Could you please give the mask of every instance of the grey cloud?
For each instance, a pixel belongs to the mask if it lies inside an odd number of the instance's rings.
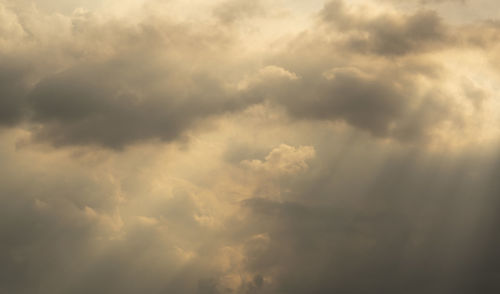
[[[345,40],[345,45],[348,49],[363,52],[391,56],[395,56],[413,53],[428,50],[440,44],[447,44],[450,38],[445,25],[439,16],[436,12],[427,10],[419,11],[411,15],[399,14],[383,14],[370,17],[351,12],[343,1],[338,0],[327,3],[320,13],[321,20],[325,23],[329,24],[338,29],[340,34]]]
[[[342,45],[345,50],[350,50],[364,54],[372,54],[394,58],[410,54],[418,54],[457,48],[473,48],[483,50],[487,52],[493,50],[498,43],[498,27],[496,18],[489,16],[480,10],[489,9],[494,5],[487,1],[483,3],[469,2],[461,0],[414,1],[424,5],[409,10],[407,9],[398,10],[387,13],[381,12],[370,15],[365,8],[360,10],[355,9],[341,0],[335,0],[327,3],[319,14],[320,23],[325,24],[327,28],[324,33],[338,38],[337,45]],[[462,22],[449,22],[441,15],[447,15],[443,8],[431,4],[454,2],[458,3],[457,11],[463,11],[468,9],[477,11],[477,16],[470,19],[465,18]],[[387,0],[384,2],[400,2],[406,4],[411,1],[401,1]]]
[[[116,60],[101,64],[72,69],[41,81],[30,94],[28,99],[33,116],[32,121],[42,123],[41,129],[37,131],[37,137],[62,145],[95,144],[115,148],[120,148],[134,142],[150,139],[169,141],[177,139],[188,129],[201,119],[242,107],[239,101],[229,99],[225,90],[220,87],[220,82],[203,73],[186,76],[177,69],[155,71],[144,67],[148,60],[135,62]],[[153,68],[154,64],[147,64]]]
[[[26,79],[26,75],[29,71],[28,66],[20,62],[4,60],[1,64],[0,77],[0,126],[3,125],[9,126],[14,125],[22,119],[24,106],[24,97],[28,91],[28,87]]]
[[[110,234],[107,227],[98,225],[98,221],[86,213],[85,207],[91,206],[100,212],[109,212],[117,205],[113,197],[113,189],[106,183],[100,183],[74,170],[66,169],[60,172],[50,170],[46,167],[44,175],[26,168],[19,160],[7,159],[3,149],[0,158],[2,164],[0,198],[1,205],[0,232],[1,243],[0,248],[1,272],[0,293],[44,293],[54,287],[60,287],[70,280],[67,274],[65,282],[61,283],[62,274],[71,270],[78,271],[97,238]]]
[[[408,105],[401,87],[389,80],[382,80],[366,76],[362,72],[351,69],[337,69],[332,72],[331,79],[318,77],[319,84],[310,88],[314,91],[319,90],[315,93],[304,93],[295,100],[283,101],[292,115],[298,117],[322,119],[333,119],[340,118],[357,127],[369,130],[376,135],[386,135],[389,131],[391,122],[400,118]]]
[[[61,39],[43,50],[25,48],[17,55],[11,52],[5,56],[31,60],[37,67],[28,71],[9,71],[3,75],[1,124],[10,126],[27,121],[34,138],[56,145],[94,145],[121,149],[131,144],[154,140],[170,142],[180,138],[214,117],[228,112],[241,110],[250,105],[266,100],[284,107],[293,118],[304,119],[342,121],[377,136],[409,140],[424,138],[436,127],[445,122],[461,123],[461,114],[444,102],[447,98],[439,83],[444,73],[438,64],[433,64],[420,55],[449,39],[448,27],[434,11],[422,11],[412,14],[385,14],[365,16],[353,11],[343,1],[331,1],[320,12],[321,22],[313,31],[300,34],[283,49],[265,58],[266,64],[276,65],[245,90],[239,92],[227,85],[235,84],[246,73],[236,71],[237,61],[228,59],[233,52],[231,33],[217,25],[201,28],[182,23],[172,23],[154,16],[134,24],[118,21],[103,21],[91,13],[76,14],[66,19],[70,26]],[[240,2],[225,2],[216,10],[238,17],[241,11],[248,11]],[[45,44],[42,36],[32,35],[34,44]],[[35,76],[29,87],[25,80],[28,75]],[[432,85],[426,89],[421,88],[421,80]],[[367,53],[381,56],[370,59]],[[23,24],[25,32],[31,29]],[[259,5],[251,4],[256,10]]]
[[[254,15],[252,5],[237,1],[223,3],[216,26],[172,23],[152,15],[133,23],[117,19],[104,21],[91,13],[68,17],[57,15],[61,30],[47,36],[24,23],[27,41],[16,50],[3,49],[0,71],[0,125],[9,127],[23,125],[37,139],[57,145],[97,145],[121,150],[132,144],[155,140],[170,142],[228,112],[238,113],[249,105],[262,102],[286,111],[288,117],[271,126],[258,114],[261,125],[237,124],[238,114],[222,132],[200,139],[195,151],[146,146],[115,152],[102,152],[89,147],[87,156],[99,158],[92,163],[68,155],[68,151],[35,145],[17,146],[16,140],[27,136],[17,128],[0,133],[0,293],[40,294],[77,293],[291,294],[296,293],[411,293],[452,294],[498,293],[500,265],[498,226],[500,160],[494,146],[456,150],[447,146],[432,149],[422,144],[440,124],[466,124],[463,114],[443,85],[449,71],[425,55],[446,41],[447,25],[434,12],[424,11],[413,14],[382,14],[372,18],[350,11],[337,0],[324,7],[322,22],[263,57],[264,68],[253,75],[247,69],[259,67],[253,58],[243,66],[231,58],[232,38],[218,21],[233,21]],[[479,114],[488,92],[466,79],[457,84],[457,92],[463,92]],[[352,128],[335,128],[319,122],[344,122]],[[268,137],[282,145],[268,151],[269,142],[256,142]],[[403,145],[372,136],[416,143]]]
[[[460,33],[460,28],[447,25],[436,12],[424,10],[412,14],[394,13],[365,14],[350,7],[342,1],[331,1],[320,11],[321,21],[313,30],[303,32],[287,43],[282,50],[267,58],[266,63],[282,70],[282,75],[268,76],[249,86],[246,95],[263,98],[284,108],[292,118],[310,120],[341,121],[379,137],[390,138],[408,142],[424,142],[432,139],[431,134],[446,123],[456,129],[466,128],[465,109],[459,105],[460,96],[447,90],[444,86],[451,75],[445,65],[429,57],[430,52],[449,49],[452,44],[462,44],[466,48],[473,48],[466,40],[470,35],[466,32]],[[481,110],[476,104],[475,111],[479,114]],[[464,95],[471,96],[471,91],[465,91]]]
[[[60,25],[67,25],[61,38],[52,44],[44,42],[45,35],[30,34],[32,39],[20,52],[7,52],[4,58],[25,59],[33,64],[30,68],[19,68],[14,65],[3,67],[0,79],[1,102],[0,124],[11,126],[23,121],[28,122],[34,138],[56,145],[94,145],[120,149],[131,144],[150,140],[173,141],[180,138],[188,131],[200,125],[201,121],[223,113],[242,109],[249,103],[238,99],[227,85],[229,80],[221,77],[226,71],[222,62],[227,59],[220,54],[221,50],[230,50],[230,36],[214,28],[194,28],[188,24],[173,24],[155,17],[141,19],[138,24],[130,24],[125,21],[103,21],[91,13],[76,14],[66,18]],[[32,42],[46,47],[41,49],[29,47]],[[30,31],[29,27],[23,26],[24,31]]]
[[[387,137],[405,141],[425,139],[430,131],[444,122],[461,123],[460,114],[451,112],[447,107],[451,102],[446,100],[446,94],[439,90],[439,85],[434,85],[428,89],[423,89],[418,81],[425,78],[432,82],[439,78],[440,70],[430,65],[409,62],[402,66],[389,62],[378,65],[358,68],[351,66],[344,67],[342,61],[326,60],[316,67],[302,68],[302,62],[310,58],[308,53],[300,51],[291,56],[284,54],[285,59],[280,58],[275,60],[278,65],[289,58],[295,60],[283,64],[300,78],[295,79],[283,78],[276,80],[269,79],[250,88],[249,95],[264,98],[285,108],[291,117],[297,119],[343,121],[354,127],[368,132],[377,137]],[[333,68],[325,69],[330,63]],[[323,58],[319,54],[313,58]],[[315,63],[313,59],[308,65]]]
[[[474,155],[457,158],[453,156],[430,155],[417,151],[405,153],[392,153],[380,167],[373,163],[377,148],[370,146],[356,148],[351,144],[345,147],[353,150],[349,152],[332,151],[328,144],[319,149],[318,160],[311,165],[312,171],[304,178],[286,184],[284,201],[275,201],[259,198],[250,199],[242,203],[249,215],[239,226],[250,234],[266,234],[270,240],[263,246],[247,248],[247,267],[252,271],[269,277],[262,293],[380,293],[495,293],[500,287],[497,277],[499,263],[497,251],[498,238],[492,232],[498,223],[495,211],[498,207],[496,180],[498,169],[489,170],[484,163],[493,160],[498,166],[494,153],[483,157]],[[457,185],[447,185],[443,182],[461,183]]]
[[[281,201],[262,198],[258,191],[250,198],[241,202],[241,211],[218,229],[202,226],[193,217],[199,213],[199,206],[188,191],[178,190],[172,195],[152,195],[152,191],[134,188],[134,172],[119,181],[100,180],[102,175],[93,169],[71,170],[64,163],[40,170],[20,158],[23,154],[12,155],[11,161],[1,152],[0,204],[0,238],[7,241],[0,244],[1,276],[0,291],[20,293],[162,293],[232,293],[245,294],[350,292],[355,293],[496,293],[500,286],[496,278],[499,268],[497,226],[499,164],[497,156],[489,153],[433,154],[423,149],[391,148],[365,137],[333,137],[314,139],[318,157],[308,162],[309,169],[298,176],[273,183],[280,187]],[[221,262],[240,266],[234,273],[249,276],[236,288],[225,287]],[[223,262],[216,259],[217,252],[225,248],[242,248],[236,255]],[[113,229],[112,215],[118,208],[123,217],[119,230]],[[131,208],[135,214],[147,213],[147,218],[136,220],[126,212]],[[118,186],[124,200],[113,199]],[[193,253],[189,260],[182,257],[182,250]]]

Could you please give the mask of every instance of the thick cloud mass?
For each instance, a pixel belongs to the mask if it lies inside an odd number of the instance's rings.
[[[447,41],[446,29],[438,15],[432,11],[419,11],[410,15],[384,14],[368,17],[351,12],[342,1],[333,1],[325,5],[320,14],[321,18],[326,24],[331,25],[349,34],[347,40],[347,45],[349,49],[365,52],[371,52],[383,55],[401,55],[423,50],[431,46]]]
[[[21,120],[22,114],[22,108],[23,98],[26,93],[26,87],[25,82],[23,79],[27,69],[22,65],[18,64],[15,62],[4,61],[2,64],[2,69],[0,75],[0,96],[2,97],[0,100],[0,125],[12,125],[17,123]]]
[[[499,3],[488,1],[400,1],[392,0],[324,1],[158,0],[59,1],[0,0],[0,294],[116,293],[257,294],[332,293],[494,294],[500,292],[500,259],[498,225],[500,160],[498,153],[500,116],[499,75],[499,21],[491,16],[492,7],[499,9]]]
[[[11,25],[25,42],[20,44],[20,50],[6,50],[5,58],[26,59],[34,64],[29,69],[14,64],[6,64],[1,77],[2,89],[2,111],[0,123],[10,125],[23,119],[34,125],[33,132],[34,137],[59,145],[99,145],[112,148],[121,148],[137,142],[154,139],[169,141],[178,139],[198,122],[211,116],[241,109],[248,103],[233,95],[228,80],[221,80],[222,62],[229,59],[219,55],[221,50],[230,52],[230,38],[214,23],[215,32],[185,24],[174,24],[161,20],[156,15],[152,20],[142,16],[138,23],[130,23],[126,20],[101,20],[89,12],[75,12],[72,16],[46,15],[55,23],[33,25],[46,26],[45,30],[53,30],[62,25],[63,36],[53,40],[43,29],[37,34],[38,28],[32,28],[29,22],[35,22],[41,13],[33,8],[24,15],[7,10],[16,26]]]
[[[327,2],[318,14],[312,28],[299,34],[268,55],[246,53],[239,30],[247,29],[254,15],[266,16],[265,3],[256,3],[249,6],[238,1],[223,2],[213,7],[213,18],[197,25],[186,21],[171,21],[157,11],[163,7],[154,1],[143,7],[144,15],[128,19],[124,17],[116,19],[81,9],[69,15],[45,14],[34,6],[2,5],[5,24],[2,53],[6,60],[1,76],[2,90],[2,110],[0,122],[6,126],[27,122],[34,138],[58,145],[89,145],[120,149],[132,144],[154,140],[171,142],[183,137],[215,116],[245,109],[249,106],[265,101],[283,106],[293,118],[303,119],[341,121],[377,136],[405,140],[426,138],[445,123],[460,128],[467,114],[456,94],[442,86],[462,77],[454,77],[446,66],[429,53],[444,54],[455,48],[469,50],[481,46],[494,48],[494,42],[486,40],[498,34],[495,24],[484,24],[459,27],[446,23],[435,10],[419,10],[415,12],[371,11],[339,1]],[[239,19],[247,19],[246,24],[235,22]],[[267,64],[259,69],[258,62]]]
[[[364,178],[356,178],[360,171],[342,170],[352,175],[342,177],[363,188],[361,193],[349,187],[338,189],[337,173],[324,171],[317,177],[303,181],[293,191],[299,191],[291,202],[278,202],[261,199],[247,200],[244,205],[251,213],[249,228],[267,231],[272,242],[266,247],[257,251],[249,251],[251,268],[259,272],[277,273],[278,287],[270,293],[322,293],[341,292],[364,293],[382,292],[393,293],[407,292],[412,293],[493,293],[500,288],[497,278],[498,262],[496,258],[496,237],[487,237],[487,232],[496,221],[492,219],[495,212],[482,210],[482,214],[477,220],[471,211],[478,202],[495,203],[495,184],[488,179],[472,179],[468,170],[473,166],[447,168],[433,159],[421,159],[430,163],[414,163],[410,158],[394,156],[376,177],[377,181],[368,184]],[[442,187],[444,179],[463,183],[453,187]],[[331,170],[332,165],[326,162],[325,167]],[[472,197],[469,188],[477,192]],[[462,210],[464,206],[469,206],[470,210]]]
[[[188,128],[200,119],[240,108],[242,103],[230,99],[225,92],[215,80],[203,74],[195,74],[190,77],[183,76],[178,72],[157,72],[142,68],[155,65],[143,65],[140,60],[133,64],[123,64],[119,60],[93,66],[80,68],[74,68],[41,81],[32,91],[28,97],[28,102],[33,113],[33,120],[43,124],[38,136],[51,140],[57,144],[89,144],[94,143],[117,148],[133,142],[151,138],[157,138],[167,141],[175,140]],[[145,80],[145,76],[152,76],[155,80]]]

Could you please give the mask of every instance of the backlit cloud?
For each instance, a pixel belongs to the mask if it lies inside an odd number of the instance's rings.
[[[260,1],[56,0],[0,0],[0,293],[40,294],[57,293],[176,293],[197,294],[358,293],[418,293],[455,294],[498,293],[500,263],[498,225],[500,163],[497,150],[500,137],[499,66],[500,22],[492,13],[500,8],[496,1],[296,0]]]

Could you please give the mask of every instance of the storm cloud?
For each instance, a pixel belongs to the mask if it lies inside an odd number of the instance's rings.
[[[473,1],[316,0],[304,2],[290,0],[245,2],[238,0],[195,1],[119,0],[94,1],[0,1],[0,293],[165,293],[232,294],[321,293],[419,293],[452,294],[499,293],[500,262],[498,229],[500,159],[498,153],[500,116],[498,103],[500,25],[490,12],[499,5],[489,0]]]
[[[138,141],[153,139],[172,141],[179,138],[199,121],[211,116],[241,109],[248,103],[235,97],[227,80],[221,80],[223,57],[214,54],[220,50],[231,51],[231,37],[224,33],[190,28],[188,24],[172,24],[167,21],[141,18],[137,24],[125,21],[100,20],[89,12],[75,13],[71,16],[49,15],[57,23],[45,25],[49,31],[62,24],[64,33],[58,44],[48,36],[31,33],[31,28],[13,11],[8,10],[17,26],[13,25],[26,40],[26,48],[20,52],[15,51],[6,53],[4,58],[17,60],[28,59],[24,63],[32,63],[31,68],[25,65],[6,64],[2,78],[4,95],[2,95],[2,123],[11,124],[24,120],[36,125],[33,130],[36,138],[50,142],[55,145],[99,145],[112,148],[120,148]],[[27,12],[28,22],[40,13],[34,9]],[[38,60],[43,50],[47,50],[45,60]]]

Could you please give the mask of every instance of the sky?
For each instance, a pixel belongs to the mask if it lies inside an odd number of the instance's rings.
[[[107,0],[0,0],[0,294],[129,293],[231,294],[362,293],[413,294],[500,294],[500,183],[500,3],[496,0]]]

